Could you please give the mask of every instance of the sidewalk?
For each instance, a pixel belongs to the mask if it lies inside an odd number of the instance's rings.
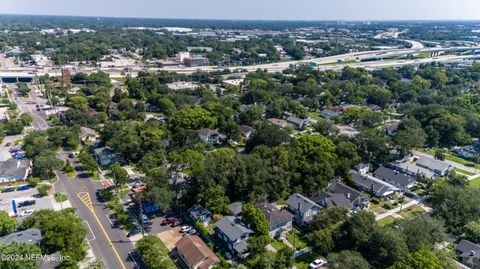
[[[424,201],[417,200],[413,200],[403,205],[397,207],[384,213],[380,214],[375,217],[375,220],[378,221],[385,218],[389,216],[395,215],[396,213],[400,212],[400,208],[403,210],[410,207],[420,203]]]

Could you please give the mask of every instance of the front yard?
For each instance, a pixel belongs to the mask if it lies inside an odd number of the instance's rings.
[[[310,263],[319,258],[317,255],[312,252],[309,252],[295,258],[294,261],[294,266],[299,269],[306,269],[308,268]]]
[[[412,206],[403,210],[399,213],[397,214],[399,215],[406,219],[410,219],[425,212],[425,211],[419,204]]]
[[[292,230],[292,231],[288,233],[287,238],[288,242],[294,246],[295,248],[299,250],[300,249],[306,248],[308,245],[306,241],[305,240],[305,236],[295,229]]]

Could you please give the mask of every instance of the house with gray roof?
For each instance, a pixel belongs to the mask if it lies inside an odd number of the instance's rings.
[[[245,257],[247,253],[247,240],[250,236],[254,234],[254,231],[250,229],[242,222],[240,218],[233,216],[225,216],[215,224],[214,233],[216,237],[222,245],[226,248],[228,252],[239,258]]]
[[[188,215],[191,219],[194,222],[198,221],[199,222],[204,226],[208,226],[210,224],[211,220],[211,212],[207,209],[198,204],[194,205],[188,209]]]
[[[327,118],[325,119],[330,119],[341,116],[341,112],[334,111],[329,109],[323,109],[320,113],[322,117]]]
[[[475,244],[467,240],[463,239],[457,244],[455,250],[458,256],[459,261],[470,268],[479,269],[480,267],[480,245]]]
[[[374,172],[374,176],[377,178],[387,182],[399,188],[404,192],[414,187],[415,186],[414,181],[411,177],[398,171],[382,166],[381,166]]]
[[[328,186],[329,191],[334,194],[342,194],[351,202],[354,209],[366,209],[369,207],[370,203],[370,199],[365,195],[362,192],[358,191],[351,187],[339,182],[331,182]]]
[[[17,232],[1,237],[0,238],[0,244],[4,244],[6,245],[10,244],[15,241],[15,242],[29,244],[39,244],[42,239],[41,231],[39,229],[35,228],[31,228],[26,230]]]
[[[90,128],[81,126],[83,127],[80,127],[79,138],[83,143],[93,142],[97,142],[99,140],[99,136],[96,131]]]
[[[228,204],[227,207],[231,214],[235,216],[239,216],[240,215],[242,211],[243,203],[241,202],[235,202]]]
[[[301,129],[305,128],[306,127],[310,124],[310,120],[307,118],[308,119],[304,119],[290,115],[292,116],[288,116],[286,119],[287,122],[294,125],[296,128]]]
[[[388,197],[401,190],[399,188],[391,184],[369,175],[362,175],[358,172],[354,170],[351,170],[352,179],[355,183],[357,187],[374,195],[380,198],[384,198]]]
[[[214,145],[218,145],[223,143],[223,142],[226,138],[226,136],[222,134],[217,130],[213,130],[208,128],[202,128],[198,130],[197,131],[197,132],[201,140],[206,143]]]
[[[256,208],[263,212],[267,219],[269,224],[269,233],[270,237],[275,238],[287,233],[292,229],[292,224],[294,216],[289,212],[287,210],[278,208],[274,205],[267,203],[263,203],[256,205]]]
[[[420,157],[416,162],[416,165],[430,170],[436,174],[440,176],[444,176],[453,170],[453,166],[443,161],[434,159],[433,158],[422,156],[424,157]]]
[[[398,161],[390,162],[389,165],[393,170],[399,171],[406,174],[416,178],[421,178],[434,179],[438,177],[439,176],[432,171],[426,168],[419,166],[416,165],[406,160],[400,160],[402,161]]]
[[[102,147],[94,149],[95,160],[96,159],[98,163],[102,166],[108,166],[115,163],[119,162],[119,159],[117,154],[112,148],[108,147]]]
[[[301,225],[308,224],[312,221],[314,216],[321,210],[321,206],[316,203],[310,199],[298,193],[294,193],[287,200],[288,207],[289,211],[293,213],[296,223]]]
[[[353,208],[353,205],[350,200],[349,200],[342,194],[336,194],[322,191],[318,191],[314,196],[310,197],[310,199],[324,208],[339,207],[343,207],[349,209],[349,210]]]
[[[239,130],[241,136],[245,139],[249,139],[252,134],[256,131],[255,128],[251,127],[247,125],[240,125]]]
[[[5,161],[0,161],[0,184],[11,183],[18,181],[26,181],[32,170],[32,161],[27,159],[21,160],[12,158]]]

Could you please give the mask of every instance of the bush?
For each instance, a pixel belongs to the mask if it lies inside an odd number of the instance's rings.
[[[68,195],[63,193],[55,193],[54,196],[55,201],[59,203],[62,202],[69,200],[68,199]]]
[[[42,181],[38,178],[32,178],[28,180],[28,185],[32,187],[35,187]]]
[[[382,201],[378,198],[376,197],[372,197],[374,198],[371,198],[371,202],[374,204],[378,204]]]
[[[51,188],[51,186],[47,185],[39,185],[37,189],[40,195],[40,196],[44,196],[48,195],[48,192]]]

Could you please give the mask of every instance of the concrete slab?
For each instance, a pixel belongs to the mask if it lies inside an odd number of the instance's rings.
[[[170,251],[174,249],[177,242],[181,239],[183,234],[180,231],[180,227],[174,227],[172,228],[167,230],[163,232],[157,234],[157,235],[162,241],[168,249]]]

